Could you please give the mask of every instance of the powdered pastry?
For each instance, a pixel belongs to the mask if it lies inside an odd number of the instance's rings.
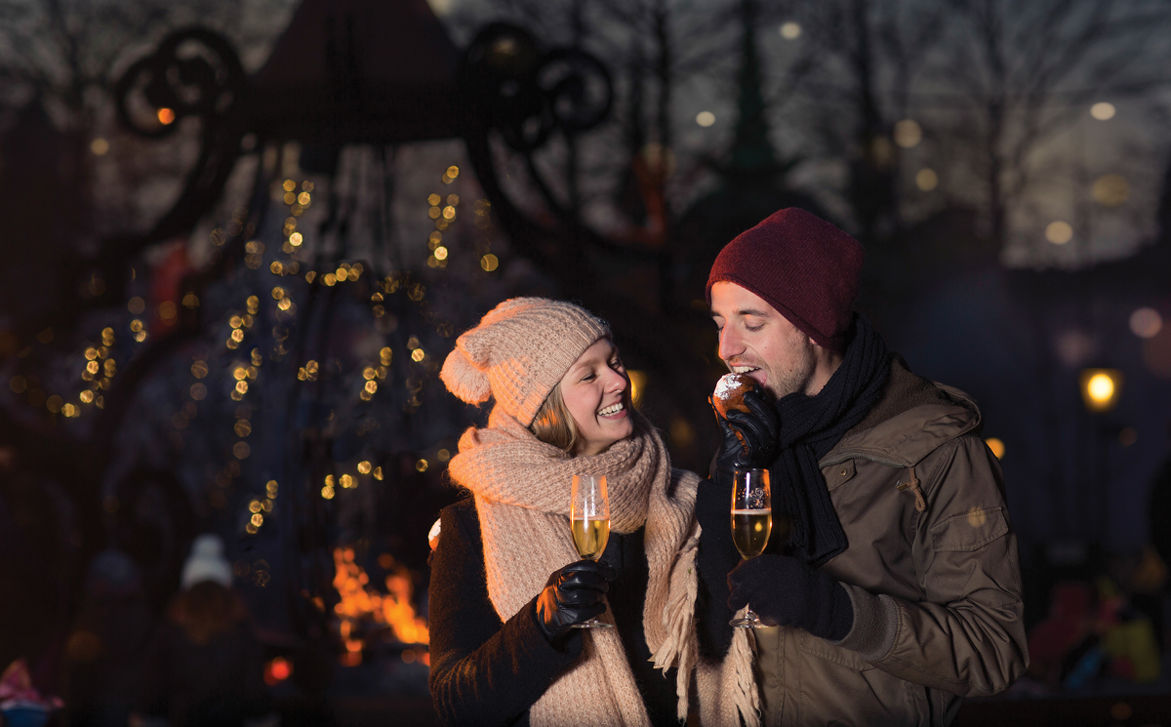
[[[718,379],[712,396],[713,404],[720,415],[726,417],[728,411],[735,410],[745,412],[749,411],[743,401],[744,393],[756,387],[756,382],[746,374],[728,373]]]

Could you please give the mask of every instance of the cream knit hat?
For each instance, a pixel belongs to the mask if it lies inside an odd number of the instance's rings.
[[[480,404],[493,397],[496,404],[527,427],[531,425],[545,399],[581,354],[599,339],[610,336],[610,329],[606,323],[581,307],[568,302],[532,297],[518,297],[503,301],[481,319],[480,323],[457,338],[454,350],[448,355],[439,376],[456,397],[468,403]]]
[[[199,535],[192,544],[191,551],[183,567],[181,574],[181,587],[186,589],[202,581],[213,581],[227,587],[231,587],[232,579],[231,566],[225,556],[223,542],[218,535],[209,533]]]

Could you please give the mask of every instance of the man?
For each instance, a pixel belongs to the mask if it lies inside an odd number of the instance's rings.
[[[759,386],[745,397],[751,411],[717,415],[723,435],[710,482],[701,487],[697,511],[704,529],[699,555],[707,601],[701,613],[706,649],[727,649],[729,615],[748,604],[772,628],[756,629],[757,675],[766,725],[947,725],[959,708],[961,696],[991,695],[1006,689],[1028,664],[1017,547],[1008,519],[999,465],[978,435],[981,414],[964,393],[914,375],[853,308],[862,260],[862,246],[851,236],[805,210],[790,208],[776,212],[726,245],[711,268],[706,292],[719,337],[719,356],[732,371],[747,373]],[[737,563],[728,528],[731,470],[738,466],[765,466],[771,471],[774,520],[790,520],[789,537],[775,537],[764,555]]]

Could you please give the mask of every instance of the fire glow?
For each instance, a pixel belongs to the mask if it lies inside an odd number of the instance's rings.
[[[426,620],[418,615],[412,603],[413,588],[408,568],[396,564],[389,556],[384,556],[388,574],[384,581],[386,594],[370,587],[368,574],[356,561],[353,548],[336,548],[334,552],[335,572],[333,583],[341,599],[333,608],[339,620],[339,632],[345,647],[342,662],[349,667],[361,663],[365,640],[364,632],[370,631],[371,627],[386,626],[397,641],[405,645],[425,645],[429,643],[429,633]],[[403,648],[402,659],[408,663],[418,661],[429,666],[429,654],[426,649]]]

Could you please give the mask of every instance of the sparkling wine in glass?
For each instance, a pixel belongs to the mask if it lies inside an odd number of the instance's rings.
[[[597,561],[605,550],[610,530],[610,515],[605,475],[573,475],[571,490],[570,521],[571,530],[576,549],[582,558]],[[603,622],[594,617],[586,621],[573,625],[573,628],[587,628],[610,627],[609,623]]]
[[[760,468],[737,469],[734,473],[731,509],[731,525],[733,540],[743,559],[754,558],[763,552],[768,542],[772,528],[771,494],[768,469]],[[764,626],[758,615],[746,606],[745,612],[731,620],[730,624],[735,627],[752,628]]]

